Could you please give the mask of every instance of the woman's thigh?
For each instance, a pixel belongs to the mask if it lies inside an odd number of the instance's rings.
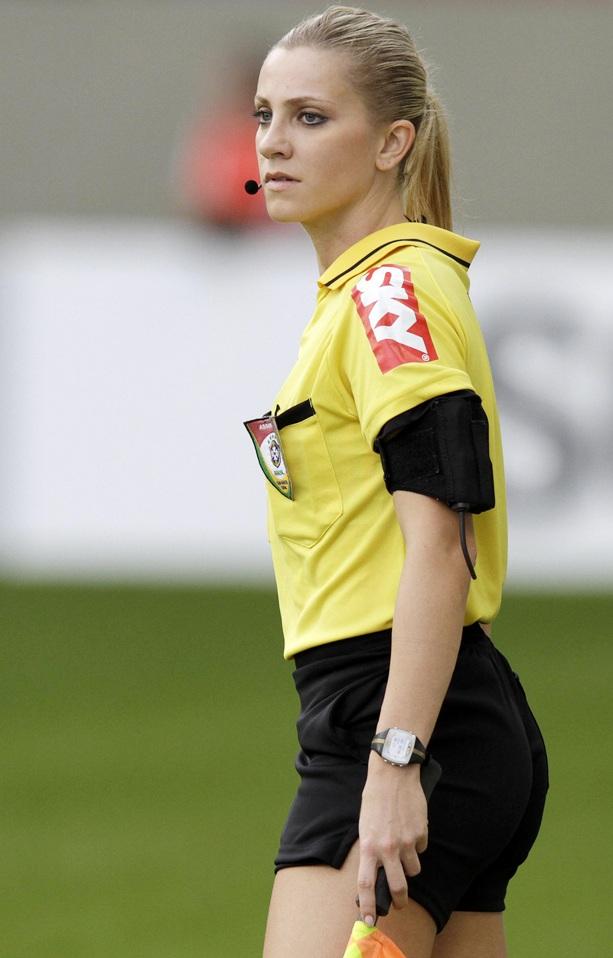
[[[437,937],[431,958],[506,958],[507,954],[502,913],[468,912],[453,912],[442,932]]]
[[[282,869],[276,874],[269,910],[263,958],[341,958],[358,915],[355,903],[359,857],[359,849],[356,841],[341,869],[320,865],[300,866]],[[434,921],[424,909],[410,900],[408,906],[401,910],[392,910],[387,917],[379,919],[378,927],[404,951],[410,951],[411,958],[430,958],[436,932]]]

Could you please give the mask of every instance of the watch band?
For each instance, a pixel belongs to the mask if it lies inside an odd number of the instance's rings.
[[[404,767],[411,764],[423,764],[427,762],[428,754],[425,746],[414,733],[393,727],[377,732],[371,742],[370,748],[379,754],[385,762],[400,767]],[[383,754],[389,732],[399,732],[414,739],[412,750],[408,762],[395,762],[391,760]]]

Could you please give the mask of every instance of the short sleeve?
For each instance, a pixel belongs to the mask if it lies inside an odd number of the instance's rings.
[[[371,447],[383,425],[392,417],[433,397],[455,390],[473,388],[467,369],[466,338],[459,319],[451,309],[447,297],[434,280],[426,265],[417,264],[409,266],[396,263],[384,263],[371,268],[361,276],[350,281],[350,298],[338,331],[336,361],[344,389],[351,392],[363,434]]]

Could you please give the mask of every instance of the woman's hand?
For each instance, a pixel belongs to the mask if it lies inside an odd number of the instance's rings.
[[[358,876],[358,890],[360,914],[367,923],[373,924],[376,917],[375,884],[379,864],[384,866],[394,906],[401,909],[408,903],[407,882],[405,876],[414,877],[421,870],[418,855],[426,849],[428,830],[426,799],[420,783],[420,765],[412,765],[402,768],[390,765],[374,752],[370,755],[367,781],[363,791],[359,824],[360,858]]]

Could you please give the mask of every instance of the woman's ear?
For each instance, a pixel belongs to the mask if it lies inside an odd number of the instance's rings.
[[[384,172],[390,171],[402,163],[414,143],[416,132],[413,123],[408,120],[399,120],[393,122],[388,128],[381,147],[376,158],[376,165],[378,169]]]

